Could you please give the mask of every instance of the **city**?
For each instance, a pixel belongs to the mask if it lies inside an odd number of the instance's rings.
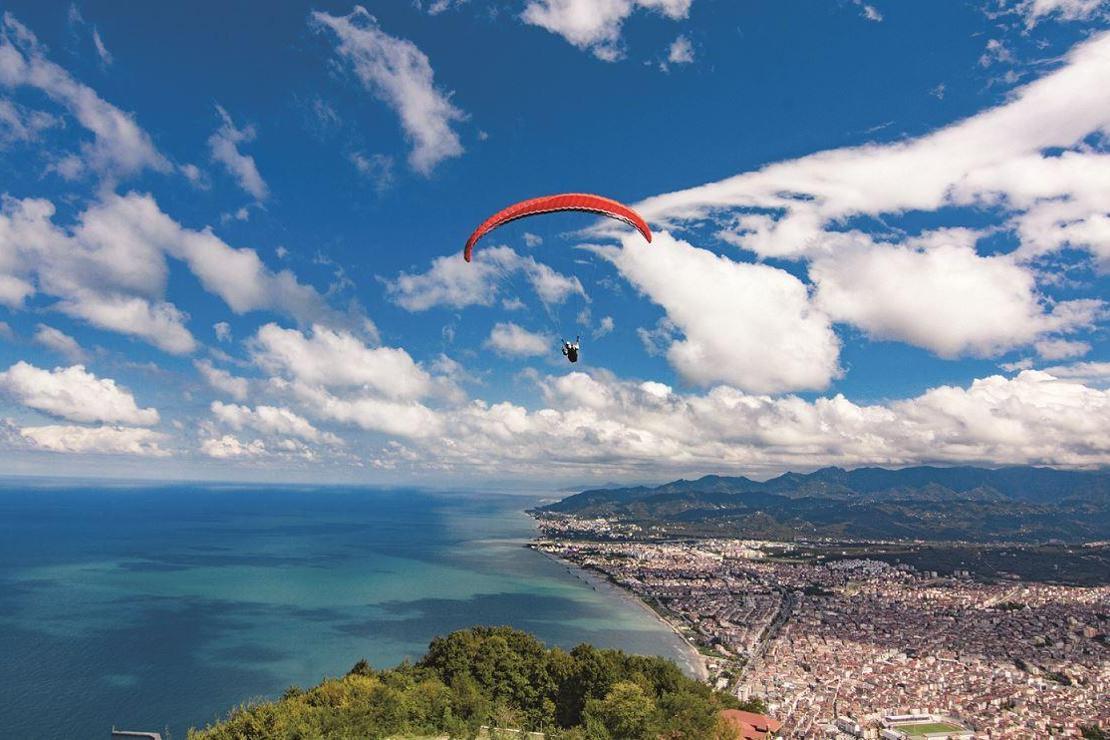
[[[626,525],[548,515],[539,521],[544,537],[533,548],[604,576],[650,604],[700,650],[715,685],[744,699],[761,698],[791,738],[880,737],[886,716],[926,714],[953,718],[982,738],[1079,737],[1081,727],[1107,723],[1110,711],[1110,586],[1084,588],[1017,581],[982,582],[961,571],[947,575],[860,558],[818,563],[780,556],[783,543],[719,539],[684,542],[645,542],[626,539],[635,533]]]

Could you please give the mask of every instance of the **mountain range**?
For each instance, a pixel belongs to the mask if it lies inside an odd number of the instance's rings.
[[[542,513],[603,517],[654,527],[673,534],[752,537],[843,537],[863,539],[911,539],[983,541],[1039,541],[1055,539],[1071,542],[1110,539],[1110,471],[1078,471],[1026,466],[1001,468],[919,466],[899,469],[867,467],[850,470],[830,466],[811,473],[787,473],[767,481],[712,475],[693,480],[680,480],[654,487],[604,488],[584,491],[536,510]]]

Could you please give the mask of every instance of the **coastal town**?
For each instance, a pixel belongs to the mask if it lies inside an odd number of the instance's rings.
[[[802,738],[860,738],[937,737],[1016,738],[1079,737],[1084,729],[1110,724],[1110,586],[1080,587],[1006,579],[979,579],[964,571],[941,573],[859,557],[821,562],[791,555],[789,544],[745,540],[647,541],[627,525],[550,514],[539,519],[543,538],[533,543],[534,549],[599,574],[646,602],[699,652],[710,683],[743,699],[762,699],[769,714],[783,723],[783,736]],[[933,733],[905,731],[906,727],[933,729]]]

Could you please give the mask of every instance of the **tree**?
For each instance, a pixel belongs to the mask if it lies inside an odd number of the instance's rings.
[[[644,690],[640,685],[630,681],[616,682],[603,700],[592,699],[588,700],[584,714],[588,727],[591,720],[597,720],[613,737],[631,740],[648,737],[656,707],[655,701]]]

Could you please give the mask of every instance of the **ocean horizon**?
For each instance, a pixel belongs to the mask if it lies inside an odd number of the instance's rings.
[[[221,716],[240,702],[277,696],[290,685],[311,686],[324,677],[344,673],[361,657],[380,668],[419,658],[431,637],[478,624],[504,624],[530,631],[549,644],[569,647],[584,642],[682,661],[686,651],[678,636],[617,590],[595,587],[560,563],[524,547],[536,529],[524,510],[553,494],[427,491],[409,488],[171,483],[6,479],[0,482],[0,656],[0,724],[11,737],[107,738],[110,727],[169,732],[176,738]]]

